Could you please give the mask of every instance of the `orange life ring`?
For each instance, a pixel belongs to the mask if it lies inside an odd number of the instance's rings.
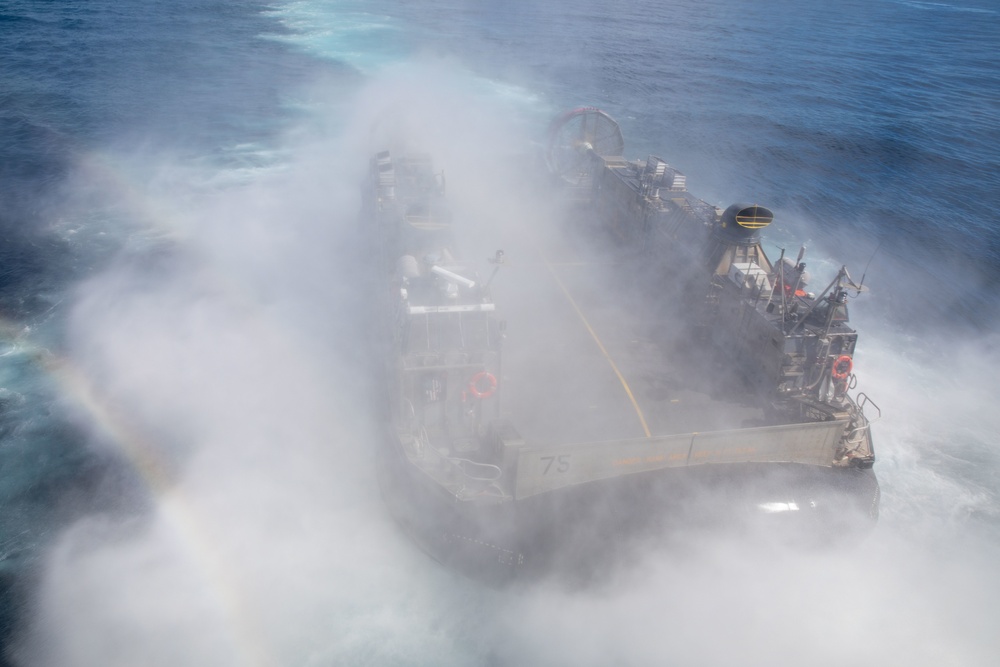
[[[476,398],[482,399],[487,398],[493,395],[498,385],[496,377],[487,371],[481,371],[472,377],[468,386],[469,392]],[[479,383],[485,379],[488,385],[486,389],[481,389]]]
[[[834,363],[831,369],[831,374],[834,379],[842,380],[847,378],[851,373],[853,369],[853,361],[851,357],[847,355],[840,355]]]

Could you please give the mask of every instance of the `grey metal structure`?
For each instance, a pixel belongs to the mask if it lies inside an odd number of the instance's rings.
[[[858,334],[847,324],[847,293],[860,291],[843,268],[821,294],[808,294],[802,261],[770,261],[760,244],[760,232],[774,216],[761,205],[735,205],[722,212],[687,193],[685,176],[656,157],[634,163],[596,150],[621,151],[618,125],[598,109],[581,109],[562,115],[553,126],[548,161],[562,185],[614,236],[647,249],[641,261],[680,287],[668,317],[684,321],[681,338],[698,340],[699,355],[649,353],[629,366],[628,350],[612,342],[625,317],[593,317],[602,310],[586,300],[581,274],[546,263],[531,285],[562,295],[571,307],[532,309],[516,302],[495,304],[491,284],[505,256],[497,251],[491,277],[485,281],[455,250],[443,179],[426,156],[395,156],[383,151],[373,158],[366,193],[366,217],[379,245],[389,429],[378,460],[383,494],[395,517],[435,556],[473,570],[491,564],[511,573],[530,564],[565,562],[564,536],[590,526],[598,509],[619,524],[630,523],[637,507],[654,516],[690,488],[677,471],[708,470],[708,478],[744,491],[740,506],[766,513],[778,506],[829,517],[856,512],[868,523],[877,517],[879,490],[871,469],[874,459],[868,410],[878,409],[864,394],[854,395],[853,355]],[[632,388],[627,377],[692,378],[721,365],[725,372],[696,386],[678,386],[669,404],[657,404]],[[553,338],[541,362],[532,347],[545,346],[548,339],[536,335],[529,343],[514,330],[542,326]],[[572,383],[580,391],[548,390],[554,376]],[[568,538],[574,558],[580,556],[579,538]],[[655,351],[675,343],[653,340]],[[765,480],[750,489],[743,479]],[[712,359],[707,366],[686,357]]]

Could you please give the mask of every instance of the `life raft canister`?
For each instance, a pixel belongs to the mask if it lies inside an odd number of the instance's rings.
[[[834,379],[842,380],[847,378],[851,373],[853,369],[853,361],[851,357],[847,355],[842,355],[837,358],[832,367],[831,374]]]
[[[498,385],[496,377],[487,371],[481,371],[473,376],[470,381],[468,387],[469,392],[476,398],[480,399],[487,398],[493,395]]]

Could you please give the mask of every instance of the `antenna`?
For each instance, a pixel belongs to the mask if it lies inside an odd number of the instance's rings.
[[[502,266],[505,262],[505,252],[501,249],[496,251],[494,258],[488,258],[487,261],[495,265],[491,275],[485,286],[488,289]]]
[[[857,286],[859,290],[863,285],[866,275],[868,269],[874,258],[881,246],[884,241],[880,241],[873,252],[864,270],[861,280]]]
[[[779,259],[779,281],[781,297],[781,319],[782,334],[785,335],[785,318],[787,314],[786,305],[785,276],[784,278],[784,261],[785,249],[782,247]]]

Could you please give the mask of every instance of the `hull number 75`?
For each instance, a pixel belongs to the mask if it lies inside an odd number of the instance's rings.
[[[570,467],[570,454],[564,454],[556,456],[543,456],[539,458],[544,462],[543,476],[551,472],[560,473],[564,473],[568,471]]]

